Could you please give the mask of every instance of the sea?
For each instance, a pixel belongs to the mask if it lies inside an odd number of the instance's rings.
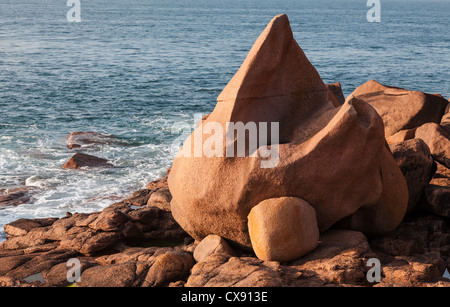
[[[387,85],[450,96],[450,1],[407,0],[244,0],[0,0],[0,191],[20,187],[34,187],[32,200],[21,205],[0,208],[0,242],[6,238],[2,226],[20,218],[62,217],[68,212],[97,212],[165,174],[181,144],[195,124],[195,118],[211,112],[221,91],[240,66],[256,39],[275,15],[288,14],[295,38],[326,83],[340,82],[346,96],[358,86],[371,79]],[[61,167],[76,152],[83,152],[107,159],[114,164],[115,168],[68,170]],[[111,142],[69,150],[66,137],[74,131],[94,131],[115,136]],[[79,22],[71,20],[73,8],[79,9]],[[379,22],[370,22],[368,15],[380,17]],[[369,11],[377,7],[379,12]]]

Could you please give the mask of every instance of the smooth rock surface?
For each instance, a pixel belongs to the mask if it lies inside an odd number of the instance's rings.
[[[67,137],[66,142],[68,148],[73,149],[96,144],[111,144],[120,142],[114,135],[101,133],[93,131],[85,131],[83,132],[73,132]]]
[[[317,218],[314,208],[305,201],[299,198],[293,197],[283,197],[279,198],[266,199],[251,209],[248,220],[249,233],[253,249],[257,257],[262,260],[284,262],[296,259],[304,255],[313,250],[317,246],[319,237],[319,230],[317,224]]]

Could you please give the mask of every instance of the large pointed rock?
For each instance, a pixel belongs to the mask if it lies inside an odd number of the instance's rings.
[[[439,95],[408,90],[396,87],[386,86],[374,80],[370,80],[357,88],[348,96],[347,100],[356,97],[361,99],[373,106],[382,118],[385,126],[385,133],[387,137],[391,136],[400,131],[403,130],[416,128],[428,122],[440,123],[441,119],[444,114],[448,101]]]
[[[329,90],[294,38],[286,15],[279,15],[272,20],[257,40],[239,70],[219,96],[215,109],[195,130],[188,138],[175,158],[168,180],[169,188],[172,195],[171,208],[174,217],[187,233],[199,240],[210,234],[220,235],[228,241],[246,247],[251,247],[247,224],[247,217],[251,209],[263,200],[287,196],[300,198],[306,201],[315,209],[319,230],[324,231],[343,218],[351,216],[348,227],[370,233],[379,233],[389,231],[396,227],[404,216],[408,200],[408,192],[405,179],[386,146],[383,122],[373,107],[359,99],[350,99],[338,108],[328,99]],[[241,122],[249,129],[241,133],[232,130],[232,125]],[[259,137],[267,132],[269,147]],[[245,155],[238,149],[241,144],[245,144]]]

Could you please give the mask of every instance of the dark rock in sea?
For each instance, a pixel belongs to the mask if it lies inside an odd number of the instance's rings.
[[[0,194],[0,207],[16,206],[22,204],[26,203],[30,203],[34,201],[34,199],[32,195],[34,191],[35,192],[40,190],[34,187],[30,187],[26,186],[27,187],[23,187],[12,189],[7,190],[9,189],[3,191],[3,194]]]
[[[92,145],[99,144],[109,144],[122,143],[116,136],[109,134],[100,133],[98,132],[88,131],[86,132],[73,132],[68,136],[66,141],[68,148],[73,149]]]
[[[221,244],[208,245],[209,250],[197,265],[192,255],[197,246],[173,219],[169,207],[164,209],[149,205],[134,209],[131,203],[125,200],[111,205],[100,212],[67,214],[64,218],[20,219],[4,226],[8,239],[0,244],[0,286],[41,287],[71,285],[66,276],[70,268],[67,261],[72,258],[79,259],[81,279],[75,284],[84,287],[100,286],[105,287],[187,286],[365,286],[450,286],[450,282],[441,277],[447,261],[449,265],[450,233],[444,218],[434,215],[411,216],[393,232],[386,236],[368,240],[361,232],[346,230],[330,230],[321,234],[319,245],[314,251],[294,261],[287,263],[261,260],[251,254],[244,254],[238,250],[223,249]],[[365,277],[368,270],[367,260],[373,257],[380,259],[382,266],[382,279],[380,283],[370,284]],[[224,241],[218,237],[218,242]]]
[[[111,167],[115,167],[108,160],[90,155],[82,153],[76,153],[62,166],[63,168],[72,169],[79,169],[83,167],[107,167],[105,168]]]

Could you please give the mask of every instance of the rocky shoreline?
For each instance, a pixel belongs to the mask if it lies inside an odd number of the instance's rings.
[[[341,229],[332,229],[320,234],[318,247],[303,257],[290,262],[262,261],[251,251],[232,246],[219,236],[211,235],[200,241],[196,241],[183,230],[172,216],[170,202],[172,198],[167,181],[170,169],[164,177],[149,183],[146,189],[138,190],[127,198],[112,204],[100,212],[86,213],[68,213],[64,218],[21,219],[3,226],[9,238],[0,244],[0,286],[41,287],[66,286],[73,285],[67,278],[69,268],[66,261],[76,257],[81,263],[81,279],[76,285],[84,287],[155,287],[166,286],[175,287],[232,286],[255,287],[302,286],[373,286],[377,287],[404,286],[412,287],[450,286],[450,280],[442,277],[446,268],[450,269],[450,216],[449,211],[450,169],[434,160],[429,148],[422,139],[416,138],[391,144],[390,148],[408,183],[410,198],[413,204],[402,222],[395,230],[384,236],[368,237],[361,232]],[[366,264],[369,258],[377,258],[381,261],[382,282],[368,283],[366,276],[371,267]],[[11,202],[17,193],[19,202],[24,196],[19,190],[1,196]]]
[[[81,264],[81,278],[77,285],[84,287],[201,287],[205,286],[226,287],[231,286],[254,287],[303,286],[373,286],[377,287],[404,286],[412,287],[450,286],[450,280],[442,277],[445,269],[450,267],[450,230],[448,217],[440,216],[422,208],[407,216],[398,228],[386,236],[369,238],[360,232],[333,228],[321,234],[318,247],[310,253],[296,260],[283,263],[259,260],[252,252],[229,246],[226,241],[217,236],[212,235],[199,242],[191,238],[174,220],[170,211],[170,195],[166,177],[149,184],[149,188],[137,191],[128,198],[109,206],[100,212],[89,213],[68,213],[64,218],[32,219],[21,219],[3,226],[9,238],[0,244],[0,286],[42,287],[67,286],[73,284],[66,279],[69,268],[67,261],[72,258],[78,258]],[[365,277],[371,267],[366,264],[369,258],[380,258],[383,279],[378,283],[369,283]],[[450,178],[441,173],[436,173],[434,178]]]
[[[211,147],[211,133],[203,135],[203,128],[212,122],[219,131],[231,121],[282,123],[279,141],[269,146],[278,148],[279,160],[269,168],[260,167],[267,158],[248,154],[240,158],[220,156],[225,150],[221,142],[214,143],[213,156],[178,155],[164,177],[149,183],[146,187],[98,212],[88,213],[68,213],[61,218],[22,219],[3,225],[8,240],[0,242],[0,287],[45,287],[68,286],[93,287],[387,287],[450,287],[450,279],[443,277],[445,270],[450,270],[450,117],[449,102],[441,96],[384,85],[372,80],[360,85],[349,97],[344,97],[339,83],[325,84],[294,39],[286,14],[274,18],[258,39],[241,67],[219,97],[217,106],[211,114],[205,116],[180,151],[186,153],[195,152],[192,136]],[[67,138],[68,147],[77,149],[114,140],[114,136],[90,132],[75,132]],[[71,169],[103,167],[115,167],[106,160],[78,152],[62,167]],[[1,192],[0,206],[20,205],[33,197],[26,188]]]

